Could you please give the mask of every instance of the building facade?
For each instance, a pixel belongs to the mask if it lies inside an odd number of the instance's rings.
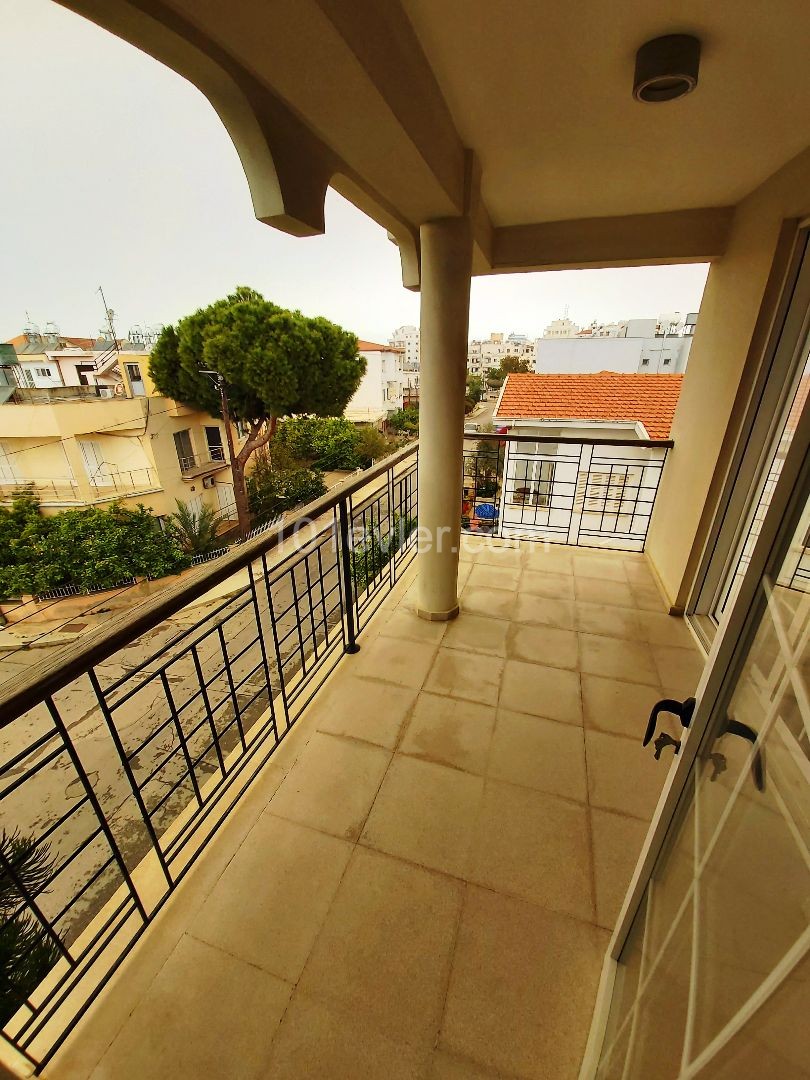
[[[118,501],[129,506],[144,504],[160,519],[174,512],[178,501],[197,509],[209,505],[227,522],[235,518],[234,496],[224,426],[220,420],[159,395],[148,375],[148,349],[85,339],[36,340],[24,335],[24,340],[14,339],[0,354],[0,504],[9,504],[16,495],[29,489],[37,495],[44,514]]]
[[[357,348],[366,361],[366,369],[360,384],[344,410],[344,416],[356,423],[381,423],[393,412],[403,407],[405,393],[411,386],[418,387],[418,372],[405,372],[406,354],[404,346],[384,345],[359,339]]]

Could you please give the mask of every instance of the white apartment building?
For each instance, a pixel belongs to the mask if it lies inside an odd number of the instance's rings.
[[[420,332],[418,327],[411,325],[403,325],[395,330],[389,340],[390,346],[403,350],[403,370],[418,371],[420,362]]]
[[[569,318],[566,313],[562,318],[555,319],[545,328],[543,338],[574,338],[580,331],[580,327]]]
[[[513,332],[506,336],[501,332],[492,332],[487,340],[473,340],[469,341],[467,369],[468,374],[479,377],[486,377],[490,370],[498,367],[505,356],[515,356],[528,359],[530,363],[534,361],[535,353],[535,341],[524,334]]]
[[[356,423],[381,423],[393,412],[403,407],[404,391],[408,388],[418,388],[418,373],[405,371],[407,362],[405,348],[401,346],[379,344],[359,339],[357,348],[366,361],[366,370],[358,388],[350,400],[344,412],[345,417]]]
[[[697,317],[697,313],[691,313],[682,321],[676,322],[666,319],[633,319],[617,324],[610,324],[610,329],[618,325],[618,333],[601,334],[602,327],[590,327],[591,334],[581,332],[575,337],[554,339],[545,337],[537,340],[533,371],[543,374],[567,374],[609,372],[650,374],[682,374],[686,369]]]

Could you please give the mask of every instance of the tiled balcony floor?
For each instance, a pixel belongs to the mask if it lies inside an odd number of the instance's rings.
[[[608,936],[672,757],[658,763],[640,741],[650,707],[661,696],[683,697],[694,690],[703,662],[682,621],[668,617],[644,556],[525,545],[464,547],[462,615],[450,625],[421,622],[413,612],[412,570],[363,636],[361,653],[344,659],[225,828],[46,1075],[99,1080],[214,1078],[453,1078],[516,1077],[564,1080],[578,1073]]]

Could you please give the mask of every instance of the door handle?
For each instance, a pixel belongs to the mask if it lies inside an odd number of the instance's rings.
[[[755,748],[752,763],[752,775],[756,788],[762,793],[765,789],[765,774],[764,751],[762,747],[757,746],[758,733],[748,725],[740,721],[728,718],[725,727],[724,732],[743,738],[752,743]]]
[[[662,699],[655,704],[652,710],[648,721],[645,735],[643,739],[643,746],[647,746],[655,735],[658,717],[662,712],[671,713],[679,718],[682,728],[688,729],[695,709],[696,701],[694,697],[690,697],[681,702],[673,699]]]

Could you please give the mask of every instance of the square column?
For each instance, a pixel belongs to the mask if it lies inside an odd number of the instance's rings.
[[[472,253],[472,232],[469,218],[451,218],[427,223],[421,227],[421,323],[418,570],[417,611],[422,618],[434,621],[450,620],[458,614],[457,586],[463,470],[464,410]]]

